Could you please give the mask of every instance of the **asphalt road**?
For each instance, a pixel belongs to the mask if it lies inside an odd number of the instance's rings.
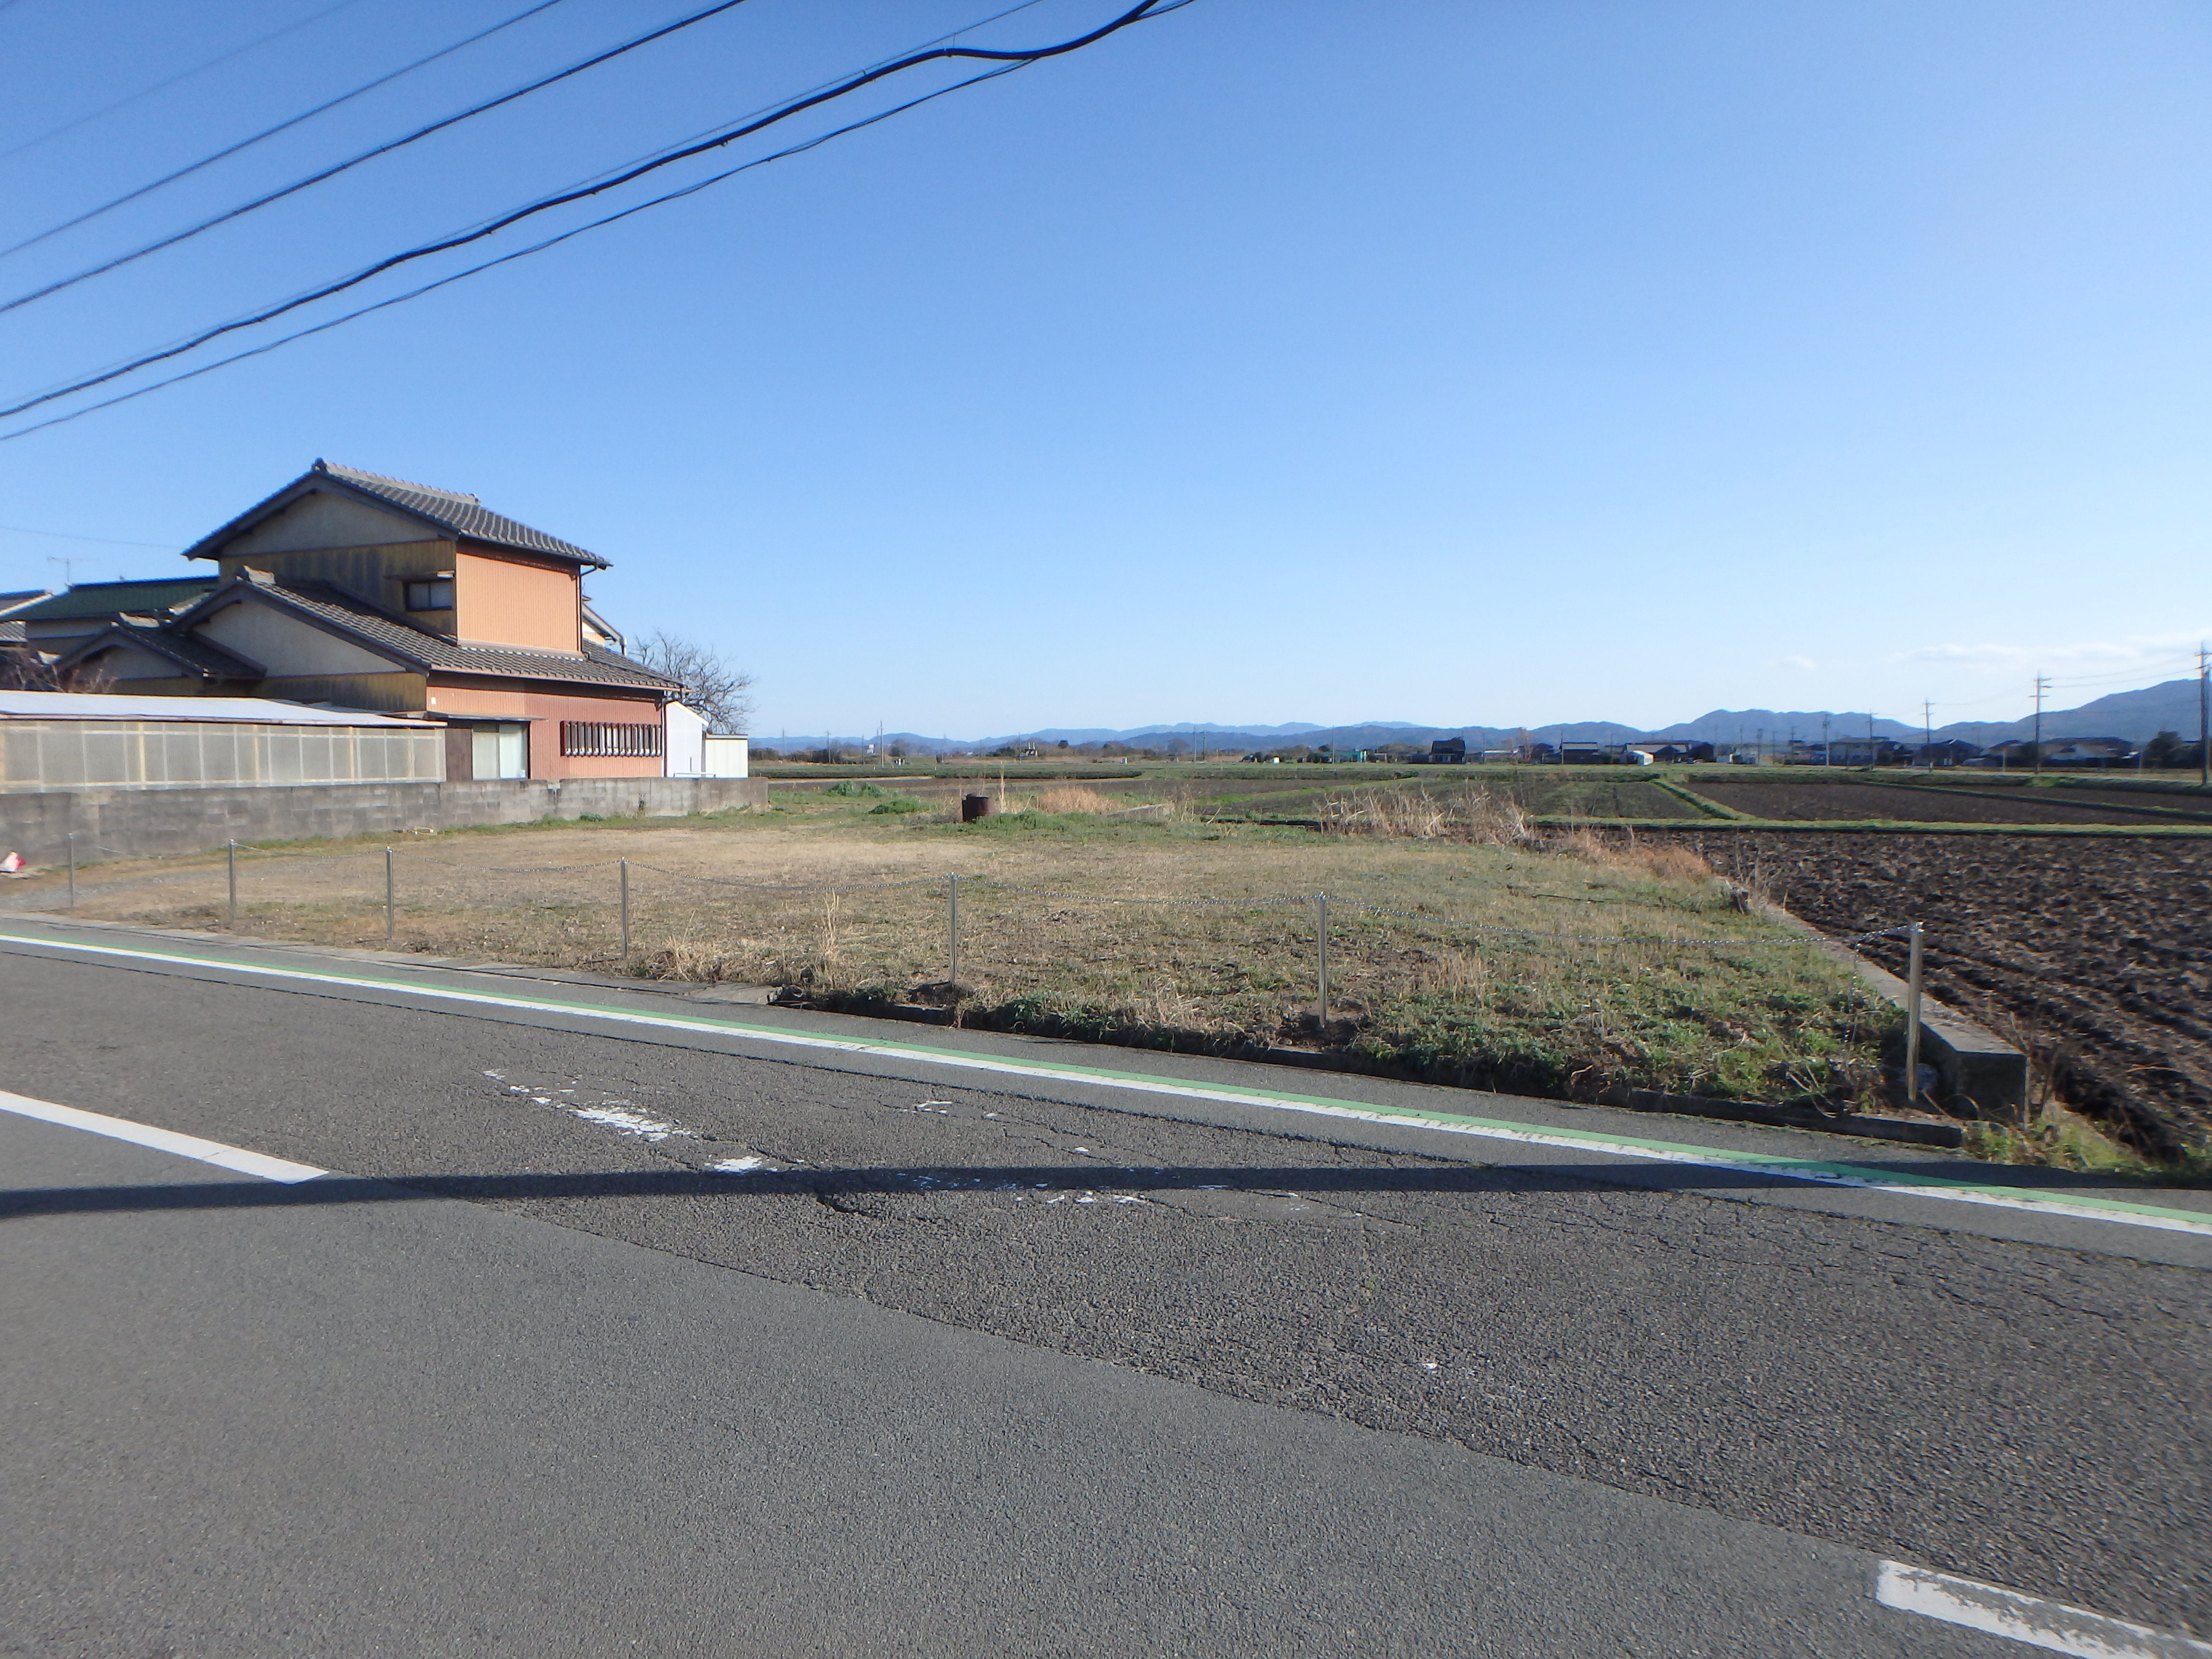
[[[1638,1188],[1490,1145],[1481,1164],[1087,1104],[1017,1080],[917,1085],[911,1068],[721,1052],[376,1000],[0,951],[0,1087],[317,1164],[334,1176],[285,1187],[0,1114],[0,1369],[9,1389],[4,1651],[43,1654],[1262,1652],[1999,1654],[2021,1648],[1875,1604],[1875,1563],[1891,1557],[2168,1628],[2212,1628],[2206,1273],[2190,1267],[1735,1195]]]

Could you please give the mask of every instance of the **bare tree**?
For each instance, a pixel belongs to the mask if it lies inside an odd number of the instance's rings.
[[[659,629],[635,644],[632,655],[652,671],[683,684],[683,701],[705,716],[713,732],[724,734],[742,734],[747,731],[754,707],[750,693],[757,677],[729,662],[714,647]]]
[[[113,690],[113,677],[100,670],[81,668],[64,673],[30,648],[0,647],[0,690],[102,693]]]

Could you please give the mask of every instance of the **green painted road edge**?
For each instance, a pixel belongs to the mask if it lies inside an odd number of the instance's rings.
[[[908,1043],[806,1033],[708,1015],[677,1016],[550,996],[522,996],[465,989],[360,971],[313,970],[192,952],[58,939],[0,929],[0,941],[58,951],[218,969],[282,980],[375,989],[474,1006],[582,1017],[651,1028],[732,1036],[785,1046],[891,1058],[1032,1079],[1080,1083],[1364,1121],[1414,1126],[1482,1138],[1858,1188],[2101,1221],[2212,1237],[2212,1215],[2089,1195],[2051,1196],[2029,1190],[1934,1176],[1899,1174],[1849,1164],[1538,1126],[1446,1112],[1370,1104],[1264,1090],[1218,1088],[1177,1079],[1088,1066],[1033,1062]]]
[[[1636,829],[1656,831],[1825,833],[2008,836],[2033,838],[2212,838],[2212,823],[2076,824],[1927,822],[1906,820],[1765,820],[1745,816],[1734,818],[1626,818],[1550,814],[1530,816],[1529,823],[1543,828]]]

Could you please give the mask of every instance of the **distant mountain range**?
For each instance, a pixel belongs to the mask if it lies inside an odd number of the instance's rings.
[[[1345,750],[1462,737],[1471,750],[1509,748],[1528,740],[1556,744],[1562,741],[1700,740],[1722,744],[1820,739],[1825,730],[1835,738],[1879,736],[1917,742],[1923,728],[1856,711],[1717,710],[1654,731],[1601,720],[1522,727],[1441,726],[1394,720],[1375,720],[1332,727],[1301,721],[1267,726],[1185,722],[1129,728],[1049,728],[1023,733],[958,740],[905,733],[884,733],[884,744],[917,753],[981,752],[1008,745],[1048,748],[1116,742],[1142,747],[1248,752],[1303,744]],[[2193,738],[2198,721],[2198,682],[2193,678],[2107,696],[2069,710],[2045,710],[2042,729],[2045,741],[2112,736],[2140,744],[2165,729]],[[1954,722],[1933,728],[1936,739],[1957,738],[1982,746],[2034,735],[2033,716],[2008,721]],[[778,740],[756,736],[756,744],[793,749],[818,747],[823,738],[803,735]],[[838,737],[830,740],[839,745],[866,745],[872,738]]]

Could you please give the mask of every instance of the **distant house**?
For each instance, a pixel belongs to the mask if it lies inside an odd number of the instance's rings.
[[[2117,737],[2045,741],[2042,748],[2041,764],[2046,768],[2097,769],[2136,765],[2138,757],[2137,746]],[[1981,766],[2008,769],[2033,767],[2036,763],[2036,746],[2031,739],[2009,739],[1989,746],[1976,763]]]
[[[254,696],[435,720],[446,725],[447,779],[660,775],[665,768],[664,709],[682,687],[620,653],[621,637],[585,601],[582,576],[607,564],[598,554],[488,510],[476,496],[318,461],[307,471],[187,549],[185,557],[213,562],[218,574],[168,583],[88,584],[21,612],[33,643],[56,654],[56,665],[136,695]]]
[[[1679,741],[1665,743],[1636,744],[1633,750],[1646,755],[1654,762],[1666,763],[1711,763],[1715,757],[1715,746],[1708,742]]]
[[[50,658],[68,654],[87,640],[120,623],[150,628],[165,624],[214,589],[216,579],[199,576],[162,580],[77,584],[59,593],[40,596],[9,612],[6,620],[21,624],[26,641]]]
[[[1616,763],[1619,759],[1618,752],[1598,742],[1563,741],[1559,746],[1559,760],[1565,764],[1593,764]]]
[[[16,614],[50,595],[44,589],[0,593],[0,671],[7,670],[11,662],[26,655],[28,651],[27,626]]]
[[[1936,768],[1966,765],[1980,758],[1984,752],[1981,747],[1960,739],[1948,739],[1922,744],[1913,751],[1915,763]]]
[[[2045,766],[2101,768],[2133,764],[2136,757],[2136,746],[2119,738],[2086,738],[2045,744],[2044,759]]]
[[[1417,763],[1435,764],[1464,764],[1467,758],[1467,744],[1463,737],[1432,740],[1426,755],[1416,755],[1413,757]]]
[[[1803,763],[1860,767],[1900,763],[1910,759],[1913,751],[1906,745],[1891,738],[1837,738],[1826,744],[1803,744]]]

